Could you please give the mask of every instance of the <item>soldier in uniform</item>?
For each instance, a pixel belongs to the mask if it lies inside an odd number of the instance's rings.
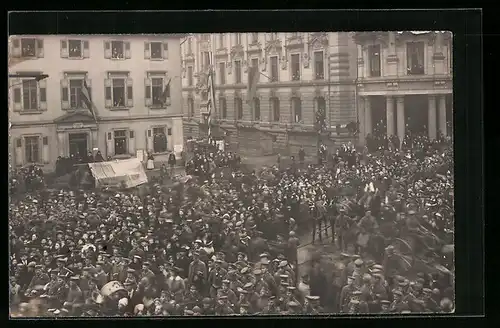
[[[42,265],[35,265],[35,272],[33,277],[27,288],[28,291],[30,291],[36,286],[45,286],[50,280],[49,276],[46,273],[42,272]]]
[[[253,274],[255,278],[254,284],[255,288],[255,290],[258,294],[264,288],[269,289],[269,285],[262,279],[262,271],[259,269],[255,269],[253,272]]]
[[[80,278],[78,276],[74,276],[70,278],[70,279],[67,297],[65,302],[68,302],[72,304],[80,304],[84,302],[83,295],[82,291],[79,286],[79,282]]]
[[[339,309],[341,313],[347,313],[348,311],[348,307],[352,294],[356,289],[356,288],[354,284],[354,277],[350,276],[347,279],[347,285],[345,285],[342,289],[340,293],[339,303]]]
[[[233,309],[231,307],[228,302],[228,297],[226,296],[221,296],[218,298],[217,305],[215,310],[215,314],[218,315],[231,315],[235,313]]]
[[[408,304],[407,303],[403,301],[403,293],[398,289],[396,289],[392,291],[393,297],[393,301],[390,306],[389,308],[389,312],[394,313],[401,313],[402,311],[409,310]]]
[[[335,222],[334,229],[332,226],[332,233],[336,231],[337,237],[337,247],[342,251],[344,251],[346,247],[344,239],[344,235],[347,231],[349,228],[349,224],[350,220],[345,214],[345,209],[340,209],[339,211],[340,213],[335,220]],[[332,237],[333,239],[336,237]]]
[[[222,285],[221,289],[218,289],[217,293],[217,297],[223,296],[227,296],[227,297],[229,304],[233,305],[237,303],[238,301],[238,299],[235,293],[229,288],[230,282],[229,280],[225,279],[222,281]]]
[[[135,275],[135,270],[131,268],[129,268],[126,270],[127,276],[124,282],[124,283],[128,283],[132,284],[137,285],[137,279]]]
[[[194,284],[199,291],[204,291],[205,282],[209,276],[207,272],[207,268],[204,262],[200,260],[198,251],[193,251],[193,261],[189,264],[188,281],[188,285]]]
[[[292,301],[291,301],[286,304],[287,310],[283,312],[282,310],[281,314],[286,315],[296,315],[301,314],[301,306],[299,303]]]
[[[201,311],[203,315],[215,315],[215,310],[212,304],[212,300],[209,298],[207,297],[202,300],[202,307]]]
[[[146,261],[145,261],[142,266],[142,270],[139,276],[139,280],[140,280],[145,277],[149,278],[147,279],[151,279],[155,278],[155,274],[154,273],[150,268],[150,262]]]
[[[304,303],[305,313],[313,315],[319,314],[324,312],[323,308],[320,305],[320,297],[311,295],[306,297],[306,301]]]
[[[217,259],[214,264],[214,268],[210,273],[208,277],[208,282],[211,287],[210,295],[216,295],[216,290],[215,292],[214,288],[218,288],[222,285],[222,281],[227,273],[228,272],[221,267],[222,261],[223,260]]]
[[[278,305],[276,303],[276,296],[272,295],[271,295],[268,300],[267,306],[259,313],[262,314],[278,314],[280,313],[280,309]]]

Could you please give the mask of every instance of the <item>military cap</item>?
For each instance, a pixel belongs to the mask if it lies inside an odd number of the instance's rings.
[[[345,257],[351,257],[351,255],[347,253],[343,252],[339,254],[342,256]]]
[[[400,286],[404,286],[402,287],[407,286],[409,285],[409,281],[407,280],[402,280],[404,281],[401,281],[397,284]]]
[[[378,264],[376,264],[372,266],[372,269],[376,269],[383,270],[383,266]]]
[[[243,286],[245,289],[251,288],[253,285],[253,283],[252,282],[249,282],[247,283]]]
[[[261,264],[263,265],[267,265],[271,262],[266,258],[262,258],[260,261]]]
[[[67,262],[67,258],[58,258],[57,261],[60,262]]]
[[[280,267],[284,267],[289,263],[285,260],[284,260],[280,262],[278,266],[278,267],[282,268]]]
[[[364,261],[363,263],[363,260],[359,259],[356,259],[354,263],[356,266],[360,266],[363,265]]]
[[[297,287],[292,286],[288,286],[287,289],[292,291],[297,289],[295,288]]]
[[[138,259],[142,259],[142,257],[138,255],[134,255],[133,257]]]
[[[143,261],[143,265],[148,266],[152,265],[151,264],[149,261],[145,261],[144,263]]]
[[[49,270],[50,274],[58,274],[60,270],[56,268],[55,269]]]
[[[391,304],[391,302],[387,300],[381,300],[380,303],[382,304],[386,304],[387,305]]]
[[[300,306],[301,305],[296,302],[292,301],[291,301],[287,303],[287,306],[292,308],[296,308]]]
[[[283,279],[287,279],[289,276],[285,274],[281,274],[279,277]]]
[[[44,267],[41,265],[37,265],[39,264],[35,265],[35,269],[41,269]]]
[[[271,256],[266,252],[265,253],[261,253],[259,256],[260,258],[269,257]]]
[[[249,272],[250,271],[249,267],[245,267],[243,268],[242,268],[240,272],[242,273],[240,274],[245,274]]]
[[[206,304],[210,304],[212,302],[210,298],[206,297],[204,299],[203,297],[202,303]]]
[[[228,299],[228,296],[227,295],[223,295],[218,298],[222,300]]]
[[[127,271],[127,273],[135,273],[135,270],[131,268],[128,268]]]
[[[355,291],[354,292],[353,290],[352,295],[357,296],[355,295],[360,295],[363,293],[361,291],[357,290]]]
[[[433,290],[432,292],[432,289],[427,288],[423,288],[423,292],[426,294],[432,294]]]
[[[261,275],[262,273],[263,272],[259,269],[255,269],[253,272],[254,275]]]
[[[242,252],[238,252],[238,255],[240,255],[244,257],[246,256],[246,254]]]
[[[372,276],[380,279],[383,278],[383,275],[377,272],[375,273],[373,273]]]
[[[356,299],[352,299],[351,301],[350,299],[350,303],[355,304],[359,304],[360,302],[360,301]]]
[[[30,267],[34,267],[32,268],[36,267],[36,262],[29,262],[27,266]]]
[[[80,279],[80,277],[78,276],[72,276],[70,279],[70,280],[75,281],[79,281]]]
[[[241,302],[240,307],[247,308],[251,307],[250,306],[250,304],[248,303],[242,303]]]
[[[289,284],[289,283],[285,281],[283,281],[282,280],[281,285],[285,287],[290,285]]]
[[[62,312],[58,309],[57,309],[52,312],[56,315],[58,315]]]
[[[349,256],[353,259],[359,259],[360,257],[360,255],[354,254],[353,254]]]
[[[228,279],[224,279],[223,281],[222,279],[222,283],[226,284],[230,284],[230,281]]]

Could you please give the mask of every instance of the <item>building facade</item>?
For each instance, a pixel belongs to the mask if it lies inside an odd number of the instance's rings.
[[[182,43],[181,47],[183,80],[184,132],[187,137],[199,138],[207,136],[207,105],[208,97],[206,91],[207,72],[212,65],[215,72],[216,94],[216,109],[211,115],[214,134],[226,139],[231,148],[247,154],[258,155],[281,153],[296,154],[300,146],[304,146],[308,154],[315,155],[318,137],[314,127],[316,110],[320,107],[325,108],[328,128],[332,135],[322,141],[330,145],[349,138],[344,127],[356,119],[355,101],[356,59],[356,46],[350,33],[299,33],[229,33],[189,35]],[[259,75],[255,97],[248,99],[248,77],[249,67],[258,67]]]
[[[360,140],[363,144],[367,134],[384,133],[390,136],[397,135],[401,141],[407,133],[425,133],[433,140],[440,134],[451,137],[453,120],[452,87],[452,35],[448,32],[409,32],[360,32],[354,34],[358,53],[358,79],[357,84],[358,106],[358,117],[360,129]]]
[[[9,88],[10,146],[13,162],[17,166],[33,163],[41,164],[45,170],[52,170],[58,157],[82,155],[100,150],[103,156],[115,159],[135,157],[138,150],[151,151],[161,159],[174,150],[180,153],[183,143],[180,40],[184,35],[152,35],[86,36],[60,35],[26,36],[11,36],[9,43]],[[95,106],[87,106],[84,100],[85,88]],[[45,74],[49,76],[37,82],[28,74]],[[88,107],[94,107],[95,116]]]

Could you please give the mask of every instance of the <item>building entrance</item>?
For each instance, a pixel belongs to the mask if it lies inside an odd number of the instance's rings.
[[[87,155],[88,151],[87,138],[87,133],[72,133],[70,134],[69,135],[69,146],[70,156],[73,156],[79,158],[83,158]]]

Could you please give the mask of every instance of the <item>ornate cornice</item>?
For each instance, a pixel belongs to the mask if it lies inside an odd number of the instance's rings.
[[[244,50],[243,45],[236,45],[231,48],[230,56],[231,54],[231,59],[239,58],[243,58],[244,54]]]

